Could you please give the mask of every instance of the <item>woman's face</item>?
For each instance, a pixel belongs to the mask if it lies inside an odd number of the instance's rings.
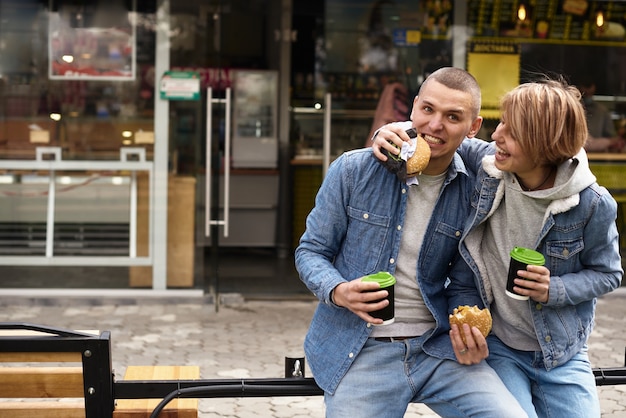
[[[541,167],[534,162],[521,148],[518,141],[512,137],[511,133],[504,120],[498,124],[491,138],[496,142],[495,166],[500,170],[514,173],[521,177],[532,173],[536,170],[541,170]]]

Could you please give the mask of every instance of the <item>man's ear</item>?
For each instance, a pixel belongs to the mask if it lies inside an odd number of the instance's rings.
[[[474,137],[479,131],[482,125],[483,120],[483,116],[479,116],[473,121],[467,136],[470,137]]]

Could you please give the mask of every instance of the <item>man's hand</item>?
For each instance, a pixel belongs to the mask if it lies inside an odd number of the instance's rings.
[[[378,132],[373,142],[372,147],[374,155],[381,161],[387,161],[387,156],[381,151],[384,149],[395,155],[398,155],[402,146],[403,141],[410,141],[410,137],[402,127],[401,125],[392,123],[383,126],[376,132]]]
[[[339,284],[333,291],[333,301],[336,305],[347,308],[368,323],[379,324],[383,323],[382,319],[372,317],[369,313],[386,307],[390,302],[386,299],[388,295],[388,290],[376,290],[380,288],[379,284],[375,282],[363,282],[361,278],[355,280]],[[379,302],[374,303],[372,302],[384,299]]]
[[[606,152],[610,151],[611,146],[613,146],[615,142],[615,138],[597,137],[593,137],[589,134],[587,140],[584,147],[587,152]]]
[[[467,324],[464,324],[461,330],[457,324],[452,324],[451,327],[450,336],[453,348],[458,362],[461,364],[467,365],[478,364],[489,355],[487,343],[485,338],[482,334],[479,329],[475,327],[471,327]],[[461,336],[461,332],[464,333],[467,343],[465,344]]]

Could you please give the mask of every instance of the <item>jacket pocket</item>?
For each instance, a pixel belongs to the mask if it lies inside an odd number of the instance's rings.
[[[578,256],[584,248],[584,242],[582,237],[569,240],[555,240],[546,242],[546,254],[548,257],[549,263],[548,267],[554,275],[564,271],[576,271]]]
[[[357,271],[365,272],[370,272],[378,265],[381,255],[386,247],[387,235],[391,221],[391,217],[387,215],[381,215],[348,206],[348,213],[349,223],[345,240],[342,251],[345,257],[345,262]]]

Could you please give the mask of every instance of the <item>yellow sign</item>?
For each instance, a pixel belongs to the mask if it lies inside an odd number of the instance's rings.
[[[422,35],[421,31],[417,30],[407,30],[406,32],[406,36],[407,44],[419,44],[421,41],[421,35]]]
[[[520,81],[520,57],[518,44],[506,43],[502,44],[494,43],[472,43],[468,49],[467,64],[467,69],[476,79],[481,88],[482,94],[482,107],[481,114],[484,118],[493,119],[499,119],[499,106],[501,97],[507,92],[518,86]]]

